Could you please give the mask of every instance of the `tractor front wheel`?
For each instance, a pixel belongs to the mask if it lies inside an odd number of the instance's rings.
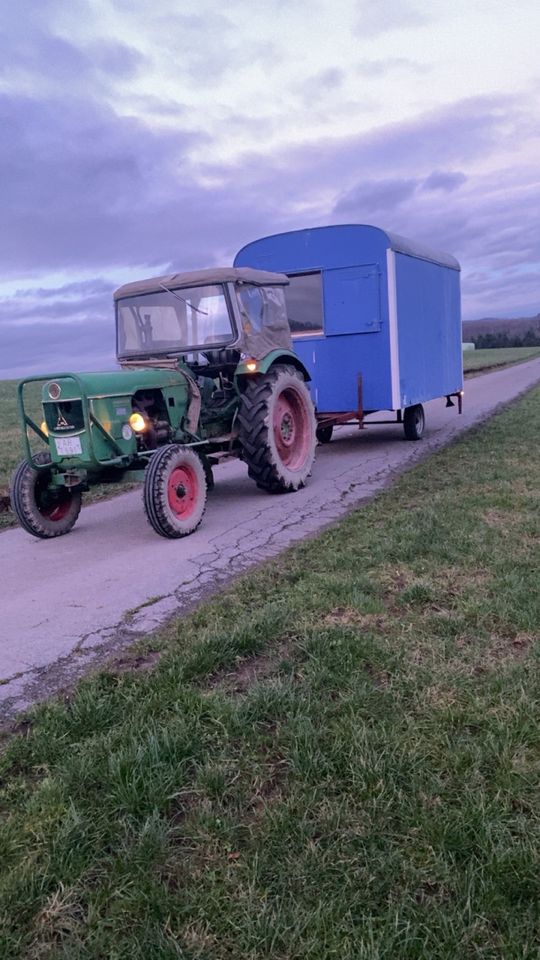
[[[169,445],[161,448],[153,455],[146,470],[143,495],[145,511],[149,522],[155,531],[163,537],[178,538],[191,534],[200,524],[206,505],[207,484],[205,476],[205,470],[200,458],[194,451],[180,445]]]
[[[314,459],[316,442],[316,421],[310,394],[302,376],[292,365],[275,365],[264,375],[248,381],[242,400],[239,416],[239,438],[249,475],[261,489],[277,493],[294,491],[304,486],[311,470]]]
[[[79,515],[82,503],[81,490],[71,490],[65,487],[49,488],[53,470],[35,470],[23,459],[12,475],[10,494],[12,508],[23,528],[33,536],[43,539],[52,538],[66,534],[72,529]],[[39,465],[48,464],[52,461],[48,452],[40,452],[34,458],[34,462]]]

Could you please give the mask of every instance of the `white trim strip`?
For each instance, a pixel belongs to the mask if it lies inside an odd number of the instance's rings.
[[[389,336],[391,380],[392,409],[397,410],[401,408],[400,380],[399,355],[398,330],[397,292],[396,281],[396,267],[395,252],[388,247],[387,252],[388,303],[389,317]]]

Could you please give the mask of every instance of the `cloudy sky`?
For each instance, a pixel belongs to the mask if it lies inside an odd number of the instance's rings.
[[[0,5],[0,378],[71,368],[111,367],[114,354],[111,291],[128,280],[176,270],[230,263],[237,249],[249,240],[283,230],[333,223],[372,223],[455,254],[462,264],[464,317],[533,315],[540,311],[540,94],[539,1],[448,0],[265,0],[64,0],[4,0]]]

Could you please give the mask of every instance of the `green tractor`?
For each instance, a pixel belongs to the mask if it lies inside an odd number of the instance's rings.
[[[315,414],[308,387],[309,374],[292,349],[284,295],[286,276],[248,268],[223,268],[181,274],[128,283],[114,293],[119,371],[26,378],[19,385],[18,394],[25,458],[12,474],[11,505],[22,526],[35,537],[52,538],[69,532],[78,518],[83,492],[96,483],[138,479],[144,482],[144,507],[151,526],[163,537],[178,538],[194,532],[204,513],[207,491],[213,484],[212,468],[224,458],[241,457],[257,486],[272,493],[295,491],[304,485],[312,467],[316,442]],[[25,385],[37,380],[42,383],[43,422],[35,423],[25,408]],[[35,451],[34,435],[40,439],[42,450]]]

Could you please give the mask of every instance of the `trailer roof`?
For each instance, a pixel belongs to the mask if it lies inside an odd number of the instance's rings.
[[[247,267],[227,267],[225,268],[212,268],[182,273],[178,273],[131,282],[123,285],[114,292],[114,300],[129,296],[133,296],[158,291],[164,288],[174,288],[217,284],[230,282],[250,284],[260,286],[286,285],[290,282],[286,275]]]
[[[325,249],[320,241],[327,243],[327,249],[333,261],[336,256],[336,244],[341,243],[340,256],[346,247],[353,252],[356,241],[354,234],[358,235],[358,240],[365,241],[371,235],[377,235],[383,242],[386,249],[460,271],[460,265],[456,258],[448,254],[369,224],[336,224],[290,231],[261,238],[247,244],[237,253],[235,261],[242,257],[243,251],[261,242],[288,237],[297,237],[299,241],[297,249],[305,251],[311,237],[318,240],[317,250],[319,255]],[[322,261],[319,266],[325,266]],[[296,269],[291,265],[290,270]]]
[[[388,239],[391,250],[397,252],[433,262],[453,269],[460,270],[460,265],[456,258],[449,254],[429,248],[423,245],[393,233],[386,231],[382,231]]]

